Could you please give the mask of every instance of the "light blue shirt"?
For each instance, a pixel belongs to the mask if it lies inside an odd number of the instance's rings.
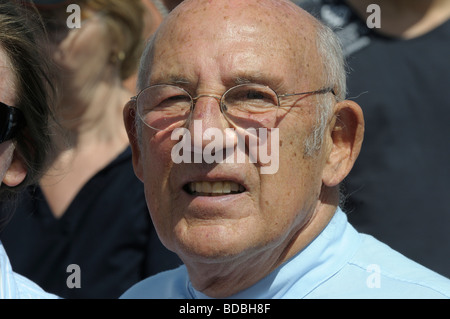
[[[245,298],[249,299],[262,298],[266,299],[279,298],[359,298],[450,298],[450,280],[412,261],[369,235],[358,233],[348,222],[345,214],[339,208],[331,221],[318,237],[299,253],[279,267],[266,277],[247,289],[239,292],[229,298]],[[209,298],[192,287],[185,265],[178,268],[161,273],[143,280],[136,284],[123,294],[121,298],[157,298],[161,299],[172,298],[190,299],[195,298]]]
[[[55,295],[47,293],[36,284],[28,279],[14,272],[13,271],[8,257],[1,242],[0,243],[0,299],[55,299],[59,298]]]

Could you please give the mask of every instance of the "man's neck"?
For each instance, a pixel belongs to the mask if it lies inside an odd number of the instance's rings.
[[[415,38],[425,34],[431,31],[449,19],[450,15],[450,1],[446,0],[431,0],[427,1],[421,0],[345,0],[364,20],[372,13],[367,11],[367,7],[371,4],[376,4],[380,6],[381,24],[381,29],[376,29],[377,32],[390,36],[407,39]]]
[[[285,262],[290,259],[307,246],[320,234],[330,221],[336,212],[337,207],[336,204],[337,198],[333,193],[333,197],[331,201],[322,199],[318,204],[312,216],[300,229],[292,230],[289,235],[285,237],[283,241],[277,245],[269,245],[265,249],[257,251],[243,253],[232,260],[224,262],[196,262],[188,259],[182,258],[187,268],[191,282],[195,289],[210,297],[217,298],[226,298],[248,288],[261,280]]]

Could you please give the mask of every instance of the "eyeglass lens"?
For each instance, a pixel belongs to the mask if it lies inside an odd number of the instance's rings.
[[[242,128],[246,128],[273,127],[275,122],[278,104],[278,98],[275,92],[267,86],[256,84],[244,84],[233,87],[224,93],[221,99],[221,108],[224,115],[232,124]],[[137,96],[137,107],[138,113],[142,120],[149,126],[157,130],[173,129],[185,125],[189,118],[193,104],[193,100],[189,93],[180,87],[169,85],[155,85],[145,89]]]

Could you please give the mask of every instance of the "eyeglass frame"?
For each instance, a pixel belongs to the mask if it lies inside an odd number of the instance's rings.
[[[146,90],[152,87],[161,86],[170,86],[175,87],[185,92],[189,96],[191,100],[191,104],[188,119],[186,119],[186,124],[195,107],[196,102],[199,98],[204,97],[211,97],[217,100],[222,114],[224,114],[224,104],[223,99],[226,94],[232,90],[240,87],[248,85],[252,85],[261,86],[269,89],[274,93],[277,98],[277,109],[281,107],[280,102],[280,98],[303,95],[311,95],[331,93],[336,96],[334,88],[330,87],[323,88],[318,90],[296,93],[292,93],[278,94],[275,90],[270,87],[266,85],[255,83],[244,83],[236,85],[226,90],[220,97],[216,95],[208,94],[201,94],[194,97],[186,90],[183,88],[173,84],[162,83],[158,84],[154,84],[146,87],[142,89],[136,95],[131,97],[130,100],[135,101],[137,106],[138,99],[141,93]],[[163,131],[164,129],[160,130],[152,127],[148,124],[147,124],[137,110],[137,112],[139,117],[144,124],[152,129],[157,130]]]
[[[0,107],[1,109],[0,114],[5,114],[5,117],[0,119],[0,143],[10,140],[15,137],[20,130],[25,124],[25,119],[23,113],[19,108],[10,106],[0,101]],[[1,127],[5,124],[5,128]]]

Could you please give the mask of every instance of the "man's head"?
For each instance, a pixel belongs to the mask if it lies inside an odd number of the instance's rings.
[[[227,1],[187,0],[180,4],[160,27],[143,58],[139,80],[139,89],[158,84],[177,85],[194,97],[195,106],[182,123],[189,133],[193,153],[206,149],[210,140],[206,139],[210,128],[224,131],[233,128],[238,136],[250,121],[267,130],[269,137],[276,128],[279,139],[266,144],[270,150],[278,150],[279,170],[273,174],[261,174],[262,165],[259,160],[251,161],[250,138],[245,140],[247,161],[243,163],[174,163],[171,156],[172,151],[179,141],[171,138],[171,127],[159,130],[143,125],[138,115],[149,103],[137,100],[141,107],[136,112],[136,101],[129,102],[125,110],[125,120],[133,150],[133,159],[136,175],[144,182],[147,201],[157,232],[165,245],[179,254],[187,266],[194,285],[201,289],[209,289],[211,282],[204,282],[206,265],[214,265],[214,278],[225,277],[243,265],[258,265],[260,272],[254,276],[264,275],[308,244],[328,222],[337,206],[338,196],[338,185],[348,173],[358,153],[362,139],[363,123],[361,110],[355,103],[342,101],[345,90],[342,63],[339,53],[326,51],[339,51],[333,41],[322,41],[331,35],[315,19],[288,1],[269,0],[259,1]],[[218,102],[223,94],[234,86],[249,83],[270,87],[281,98],[275,111],[255,111],[244,105],[237,121],[229,109],[241,98],[234,96],[221,106]],[[276,101],[273,97],[258,93],[252,99]],[[195,129],[195,122],[202,124],[200,148],[196,140],[199,134]],[[228,144],[216,142],[215,150],[231,148]],[[168,103],[185,98],[182,94],[173,97]],[[289,95],[302,92],[317,92],[313,94]],[[238,190],[227,193],[227,187]],[[220,196],[212,196],[215,188]]]

